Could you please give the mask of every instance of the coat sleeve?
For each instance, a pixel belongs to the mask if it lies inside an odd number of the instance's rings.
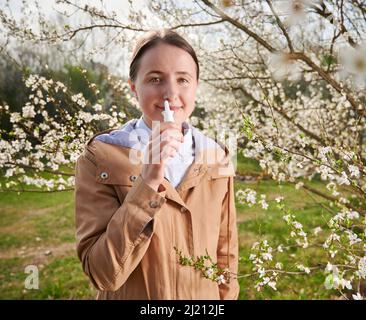
[[[238,240],[236,220],[236,212],[234,194],[234,188],[233,177],[228,177],[228,190],[222,203],[220,232],[217,253],[218,267],[223,269],[227,268],[231,271],[232,275],[229,283],[221,284],[219,286],[220,300],[236,300],[238,297],[240,288],[236,277],[238,270]]]
[[[100,183],[96,181],[96,163],[92,148],[87,148],[77,161],[75,175],[75,209],[77,252],[84,271],[98,290],[116,291],[122,286],[140,262],[148,247],[153,233],[154,221],[166,199],[147,185],[140,176],[129,191],[121,206],[113,186]]]

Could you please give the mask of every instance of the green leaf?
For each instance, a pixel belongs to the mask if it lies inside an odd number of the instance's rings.
[[[334,282],[333,274],[329,274],[326,278],[324,283],[325,287],[325,288],[329,290],[333,288]]]
[[[254,126],[250,118],[244,115],[243,116],[243,125],[242,130],[241,130],[248,139],[248,140],[252,140],[253,136],[253,130]]]
[[[322,61],[322,65],[326,67],[332,66],[331,65],[336,63],[337,59],[336,61],[336,58],[332,55],[327,54],[323,56]]]

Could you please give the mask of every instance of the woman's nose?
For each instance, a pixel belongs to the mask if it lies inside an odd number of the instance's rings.
[[[164,87],[164,95],[163,93],[164,99],[166,99],[170,102],[174,102],[175,100],[178,96],[178,89],[177,85],[173,82],[171,81],[167,81],[165,86]]]

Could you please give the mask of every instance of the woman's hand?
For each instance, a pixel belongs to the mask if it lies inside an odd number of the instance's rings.
[[[183,135],[181,131],[181,127],[174,123],[168,122],[161,122],[160,125],[153,128],[152,134],[144,156],[144,166],[143,164],[141,175],[144,181],[157,192],[164,179],[164,167],[167,162],[176,155],[184,139]]]

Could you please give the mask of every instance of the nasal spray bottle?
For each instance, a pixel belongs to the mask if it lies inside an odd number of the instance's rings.
[[[164,117],[164,122],[173,122],[174,124],[174,111],[170,110],[169,102],[166,100],[164,100],[164,111],[162,111],[163,119]]]
[[[162,113],[164,118],[164,122],[174,122],[174,111],[170,110],[169,102],[166,100],[164,100],[164,111]]]

